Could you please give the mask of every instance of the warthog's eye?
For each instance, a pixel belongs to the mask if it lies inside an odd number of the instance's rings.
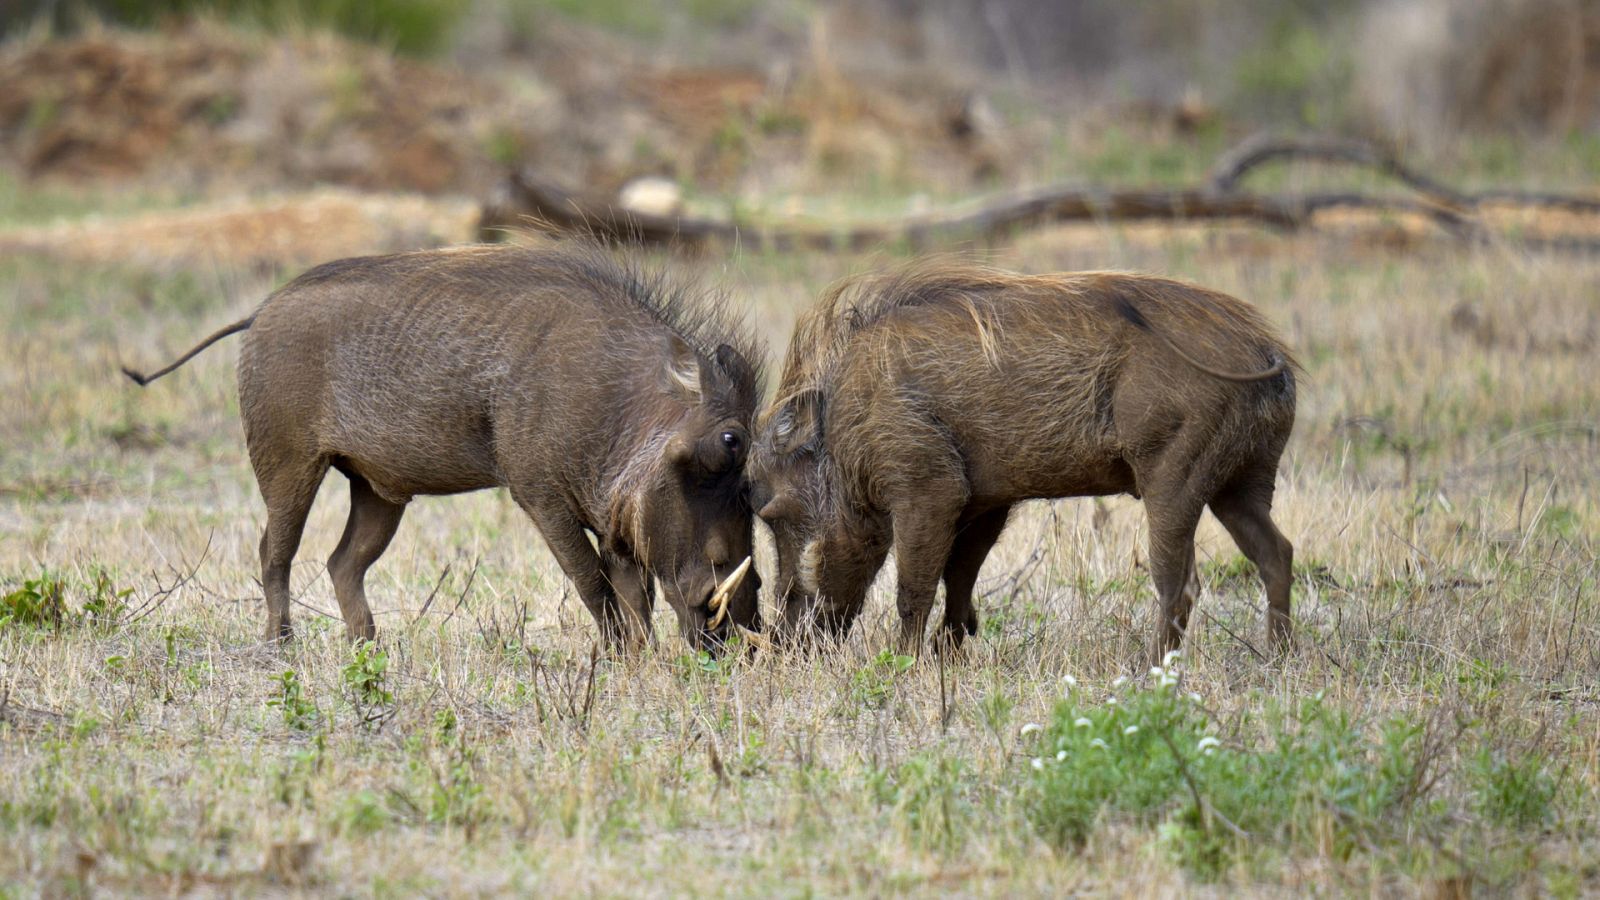
[[[715,476],[720,476],[736,468],[742,463],[746,436],[741,428],[733,427],[726,430],[709,432],[699,439],[696,445],[695,459],[703,472]]]

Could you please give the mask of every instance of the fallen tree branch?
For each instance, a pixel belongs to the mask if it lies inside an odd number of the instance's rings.
[[[1275,160],[1290,159],[1341,162],[1374,169],[1389,176],[1435,203],[1465,212],[1475,211],[1487,205],[1555,209],[1585,214],[1600,214],[1600,198],[1548,192],[1496,189],[1473,192],[1457,191],[1406,166],[1387,148],[1359,140],[1331,137],[1281,137],[1259,133],[1247,139],[1219,157],[1207,179],[1207,188],[1220,194],[1235,191],[1244,177],[1253,169]]]
[[[808,225],[762,226],[715,218],[653,214],[620,208],[606,200],[567,190],[526,169],[513,172],[480,217],[480,239],[493,241],[517,227],[553,233],[584,233],[604,240],[697,249],[712,245],[776,251],[861,251],[897,243],[919,251],[965,240],[1000,240],[1022,230],[1071,221],[1249,221],[1286,231],[1312,227],[1317,214],[1333,210],[1354,210],[1383,215],[1409,215],[1426,219],[1454,239],[1482,244],[1496,239],[1475,214],[1483,205],[1560,209],[1569,212],[1600,215],[1600,199],[1570,195],[1497,190],[1471,194],[1454,190],[1405,166],[1392,152],[1362,141],[1334,138],[1279,138],[1256,135],[1220,156],[1203,187],[1114,189],[1056,186],[999,198],[966,210],[949,210],[878,224],[850,227]],[[1282,158],[1346,163],[1375,169],[1415,191],[1416,197],[1370,195],[1356,192],[1280,195],[1239,191],[1240,181],[1257,167]],[[1529,248],[1578,251],[1600,250],[1600,241],[1588,237],[1539,236],[1516,241]]]
[[[1389,150],[1367,142],[1352,139],[1319,137],[1280,138],[1267,134],[1257,134],[1245,140],[1220,156],[1212,168],[1206,184],[1215,193],[1228,193],[1236,190],[1240,181],[1252,170],[1268,162],[1280,159],[1305,159],[1329,162],[1343,162],[1375,169],[1393,178],[1423,195],[1448,206],[1463,207],[1470,205],[1470,198],[1407,167]]]

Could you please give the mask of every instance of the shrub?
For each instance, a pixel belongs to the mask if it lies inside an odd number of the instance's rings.
[[[1474,811],[1489,821],[1504,827],[1523,829],[1543,825],[1550,819],[1557,792],[1556,779],[1545,770],[1546,760],[1537,754],[1514,757],[1485,747],[1472,758],[1469,768],[1469,780],[1472,786]]]
[[[14,624],[38,628],[52,627],[58,630],[75,619],[65,604],[66,585],[64,581],[45,574],[36,579],[27,580],[18,588],[0,598],[0,625]]]
[[[371,641],[358,641],[353,648],[351,661],[342,668],[341,675],[349,698],[357,714],[360,726],[376,730],[394,714],[394,695],[386,686],[388,654]]]
[[[850,694],[856,704],[873,709],[881,709],[893,694],[896,681],[912,667],[915,661],[913,657],[896,654],[889,650],[883,650],[853,674],[850,680]]]
[[[0,627],[14,625],[59,631],[65,628],[86,624],[101,629],[109,629],[121,624],[128,611],[127,599],[132,593],[132,588],[118,588],[107,572],[97,569],[89,582],[75,585],[66,579],[43,572],[36,578],[24,580],[20,587],[0,596]],[[81,606],[75,609],[69,598],[74,594],[82,596]]]
[[[267,702],[267,706],[277,708],[282,715],[285,723],[291,730],[302,732],[317,730],[322,722],[321,709],[305,695],[304,687],[295,670],[286,670],[276,680],[277,688],[274,694]]]

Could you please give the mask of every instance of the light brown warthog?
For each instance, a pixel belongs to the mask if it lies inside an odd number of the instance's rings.
[[[268,513],[261,551],[268,640],[290,636],[290,565],[317,489],[331,465],[349,478],[352,510],[328,568],[349,635],[369,639],[375,629],[363,588],[364,574],[386,549],[411,498],[504,486],[531,517],[609,641],[635,646],[648,639],[654,575],[693,645],[720,641],[731,623],[758,628],[757,577],[748,574],[753,522],[742,479],[750,424],[760,394],[754,349],[717,303],[638,273],[600,249],[571,246],[539,249],[479,247],[342,260],[312,269],[267,298],[252,316],[209,337],[174,364],[150,376],[127,373],[141,384],[165,374],[228,333],[247,330],[237,371],[240,405],[248,451]]]
[[[1143,498],[1149,522],[1151,570],[1161,609],[1152,651],[1157,657],[1180,643],[1195,593],[1194,531],[1208,504],[1261,574],[1268,594],[1268,631],[1279,645],[1288,640],[1292,547],[1269,518],[1276,469],[1295,416],[1294,366],[1287,351],[1252,307],[1227,295],[1164,279],[1109,272],[1026,276],[986,268],[926,263],[837,286],[800,320],[790,344],[777,399],[760,420],[750,467],[752,502],[775,535],[783,634],[791,634],[808,618],[826,633],[845,634],[893,543],[896,556],[902,653],[918,650],[941,577],[947,592],[942,637],[954,646],[978,627],[971,599],[978,569],[1000,535],[1013,505],[1026,499],[1127,493]]]

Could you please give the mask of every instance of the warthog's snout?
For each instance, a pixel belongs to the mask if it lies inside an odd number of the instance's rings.
[[[757,623],[756,611],[762,579],[754,570],[752,558],[747,556],[739,564],[718,577],[716,567],[699,582],[704,586],[700,591],[684,591],[684,599],[697,596],[697,602],[684,604],[679,607],[680,628],[686,640],[697,649],[720,650],[736,633],[749,637],[757,634],[748,627]]]

